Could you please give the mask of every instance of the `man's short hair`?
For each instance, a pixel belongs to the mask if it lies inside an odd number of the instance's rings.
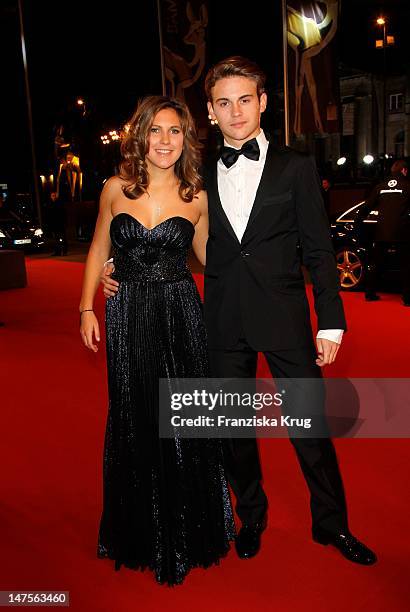
[[[238,76],[254,79],[256,83],[258,98],[265,90],[266,75],[257,64],[246,58],[239,56],[231,56],[219,62],[209,69],[205,79],[205,90],[208,100],[212,102],[212,96],[211,91],[217,81],[224,78]]]
[[[401,173],[403,169],[408,169],[408,165],[406,161],[403,159],[399,159],[401,160],[396,160],[393,164],[391,168],[391,173],[394,174],[399,174]]]

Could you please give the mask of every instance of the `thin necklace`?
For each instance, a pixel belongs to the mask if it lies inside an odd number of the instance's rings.
[[[161,216],[162,211],[162,207],[160,203],[158,203],[154,205],[154,210],[157,218]],[[179,184],[179,182],[178,182],[173,186],[178,186]]]

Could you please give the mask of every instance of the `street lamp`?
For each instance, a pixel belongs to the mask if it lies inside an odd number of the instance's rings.
[[[386,48],[387,44],[386,37],[386,19],[381,15],[377,20],[377,25],[383,28],[383,39],[382,43],[383,53],[383,157],[386,153],[387,144],[386,131]]]
[[[376,20],[377,25],[383,28],[383,40],[376,40],[376,48],[383,48],[383,156],[386,160],[386,148],[387,150],[386,141],[387,140],[386,123],[387,104],[386,95],[386,82],[387,78],[386,69],[387,62],[386,49],[390,46],[394,46],[395,42],[395,39],[393,35],[386,35],[386,29],[387,21],[385,17],[381,16]],[[387,165],[384,162],[384,171]]]
[[[36,152],[35,147],[31,96],[27,60],[23,11],[23,0],[18,0],[18,6],[21,46],[21,50],[23,63],[25,84],[25,88],[27,108],[31,150],[32,169],[36,206],[39,224],[42,225],[42,216],[40,196],[40,192],[37,177],[38,177],[37,170]]]
[[[82,115],[85,116],[86,112],[86,106],[85,101],[83,98],[79,97],[76,101],[78,107],[81,108],[82,108]]]

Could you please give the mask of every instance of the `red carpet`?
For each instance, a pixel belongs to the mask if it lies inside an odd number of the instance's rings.
[[[79,612],[100,611],[114,612],[172,610],[233,610],[362,611],[407,610],[410,602],[409,571],[409,471],[410,447],[409,440],[336,440],[336,444],[346,486],[352,531],[377,551],[379,563],[372,567],[360,567],[347,562],[336,550],[314,544],[309,536],[308,494],[289,441],[285,440],[262,440],[260,445],[266,490],[270,501],[269,526],[264,535],[262,552],[252,561],[240,561],[233,550],[218,566],[205,571],[193,570],[182,587],[157,586],[151,574],[124,569],[115,573],[112,562],[95,558],[97,530],[101,507],[102,450],[107,404],[105,358],[103,345],[96,356],[82,347],[78,332],[78,305],[83,268],[81,264],[45,259],[28,261],[29,288],[0,293],[0,318],[8,325],[0,330],[0,394],[2,420],[0,525],[1,545],[0,590],[70,590],[71,609]],[[362,294],[343,294],[349,328],[336,363],[327,369],[327,376],[409,377],[410,310],[402,307],[398,296],[384,295],[380,303],[365,304]],[[100,294],[97,304],[101,322],[104,303]],[[259,374],[268,375],[265,362],[261,361]]]

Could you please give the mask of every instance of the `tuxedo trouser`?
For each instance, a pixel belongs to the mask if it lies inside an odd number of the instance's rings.
[[[310,493],[310,504],[313,529],[322,528],[332,532],[345,531],[348,526],[346,504],[343,485],[333,444],[329,437],[290,437]],[[262,475],[260,465],[257,442],[255,438],[224,438],[224,461],[228,480],[236,498],[236,511],[243,524],[255,524],[263,519],[267,509],[267,499],[261,483]],[[273,377],[284,379],[321,379],[321,368],[314,363],[317,357],[314,345],[297,349],[274,351],[263,351]],[[256,374],[258,352],[251,348],[245,339],[240,339],[236,347],[229,350],[210,350],[211,376],[218,378],[254,378]],[[322,406],[315,406],[315,413],[324,415],[324,401]]]

